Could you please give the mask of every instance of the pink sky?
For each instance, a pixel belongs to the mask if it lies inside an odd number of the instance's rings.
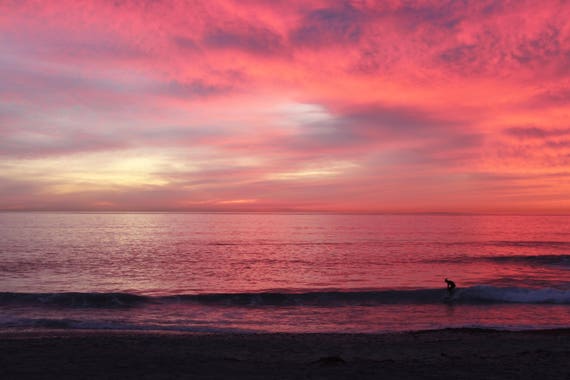
[[[563,1],[272,1],[250,0],[167,1],[153,0],[45,1],[5,0],[0,3],[0,210],[103,210],[433,212],[570,213],[570,3]]]

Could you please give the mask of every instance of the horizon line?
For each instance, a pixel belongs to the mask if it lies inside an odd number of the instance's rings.
[[[557,213],[539,212],[535,213],[529,212],[456,212],[434,211],[417,212],[397,211],[372,211],[368,212],[362,211],[336,211],[314,210],[270,210],[266,211],[244,210],[230,210],[226,211],[216,210],[54,210],[20,210],[0,209],[0,213],[66,213],[89,214],[188,214],[287,214],[308,215],[312,214],[319,215],[400,215],[409,215],[450,216],[570,216],[570,212],[564,213]]]

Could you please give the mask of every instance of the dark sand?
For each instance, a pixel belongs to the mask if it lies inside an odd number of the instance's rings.
[[[86,378],[147,379],[181,378],[214,379],[494,379],[570,379],[570,330],[527,332],[502,332],[483,330],[461,329],[378,335],[327,334],[218,334],[211,335],[85,331],[42,331],[0,332],[0,379],[32,378],[39,379]]]

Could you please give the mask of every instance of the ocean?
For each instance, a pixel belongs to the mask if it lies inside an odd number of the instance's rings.
[[[521,330],[570,328],[570,216],[362,215],[252,213],[0,213],[0,329],[82,329],[217,332],[312,332],[377,333],[463,327]],[[443,278],[454,280],[458,287],[449,298]]]

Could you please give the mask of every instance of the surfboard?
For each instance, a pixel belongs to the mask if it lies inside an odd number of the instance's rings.
[[[458,296],[460,292],[456,287],[453,292],[450,294],[446,292],[447,294],[444,296],[443,301],[445,303],[451,303],[459,298],[458,297]]]

